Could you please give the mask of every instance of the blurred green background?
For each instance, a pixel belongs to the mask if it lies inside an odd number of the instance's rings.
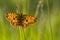
[[[60,0],[0,0],[0,40],[60,40],[60,31],[59,33],[60,29]],[[9,23],[6,19],[5,14],[11,12],[16,12],[17,9],[19,13],[23,12],[21,13],[26,14],[33,16],[37,18],[37,22],[33,24],[30,24],[27,28],[23,28],[20,26],[16,28]]]

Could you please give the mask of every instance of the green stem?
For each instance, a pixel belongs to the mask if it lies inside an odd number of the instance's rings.
[[[23,31],[25,40],[26,40],[25,29],[23,27]]]
[[[26,40],[26,37],[24,28],[20,27],[18,29],[19,36],[19,40]]]
[[[39,1],[37,5],[36,11],[34,16],[35,18],[38,14],[38,12],[40,5],[40,0]]]
[[[21,34],[20,36],[20,30],[21,30],[19,26],[18,28],[18,34],[19,40],[22,38],[20,38]]]
[[[49,18],[48,16],[49,21],[49,25],[51,30],[51,36],[52,40],[53,40],[53,36],[52,29],[50,17],[51,16],[49,10],[49,1],[47,0],[47,2],[48,14]]]

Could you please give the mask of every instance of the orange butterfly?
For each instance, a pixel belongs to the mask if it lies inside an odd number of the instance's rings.
[[[36,22],[36,18],[33,17],[28,15],[24,15],[16,13],[7,13],[6,16],[6,18],[10,21],[12,25],[17,26],[27,27],[29,24]]]

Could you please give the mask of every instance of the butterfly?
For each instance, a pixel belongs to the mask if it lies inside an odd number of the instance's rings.
[[[8,13],[5,15],[6,17],[12,25],[18,27],[16,26],[21,26],[25,28],[26,27],[30,24],[34,23],[35,21],[36,23],[36,18],[32,16],[24,14],[24,15],[17,13]]]

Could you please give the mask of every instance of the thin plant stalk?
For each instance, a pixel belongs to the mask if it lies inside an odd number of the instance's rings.
[[[19,0],[16,0],[16,13],[19,13]],[[22,38],[20,38],[21,34],[20,36],[20,30],[21,30],[19,25],[18,30],[18,32],[19,40]]]
[[[40,0],[39,1],[37,5],[36,11],[34,16],[35,18],[38,14],[39,9],[41,2]]]
[[[49,0],[47,0],[47,4],[48,14],[49,25],[51,30],[51,39],[53,40],[53,36],[52,29],[50,17],[51,15],[49,11],[50,11],[49,8]]]
[[[24,39],[26,40],[25,28],[22,29],[24,34]]]
[[[26,40],[25,29],[21,26],[19,26],[18,29],[19,40]]]
[[[42,40],[42,29],[44,25],[43,25],[45,22],[45,18],[43,8],[43,0],[39,0],[39,4],[37,4],[41,7],[37,9],[40,9],[41,14],[40,12],[39,16],[40,15],[38,27],[38,31],[40,31],[40,37],[41,35],[40,40]],[[41,26],[41,30],[40,28]],[[36,13],[37,13],[37,12],[36,11]]]
[[[43,18],[44,18],[44,15],[43,15],[43,0],[39,0],[38,4],[37,4],[36,12],[35,12],[35,16],[34,17],[36,17],[38,14],[39,13],[39,8],[41,11],[40,11],[41,12],[41,15],[39,20],[42,20],[41,22],[39,22],[39,24],[38,24],[38,32],[39,32],[39,37],[42,36],[42,32],[40,30],[41,30],[39,27],[42,26],[44,22]],[[40,37],[39,40],[43,40]],[[40,14],[39,14],[40,15]],[[40,31],[40,32],[39,31]]]
[[[19,0],[17,0],[16,3],[16,13],[19,13]]]
[[[19,40],[21,39],[20,36],[21,36],[20,31],[21,29],[19,25],[17,32],[18,30],[18,34]]]
[[[22,38],[20,37],[24,35],[25,40],[26,40],[25,36],[25,33],[23,28],[22,30],[19,25],[18,30],[19,36],[19,40],[22,40],[23,36]],[[16,5],[16,12],[19,13],[21,13],[18,11],[22,11],[18,9],[21,8],[19,6],[19,0],[17,0]],[[23,35],[22,33],[23,33],[24,33]],[[22,26],[21,25],[21,27],[22,27]],[[22,32],[22,31],[23,31],[24,32]]]

